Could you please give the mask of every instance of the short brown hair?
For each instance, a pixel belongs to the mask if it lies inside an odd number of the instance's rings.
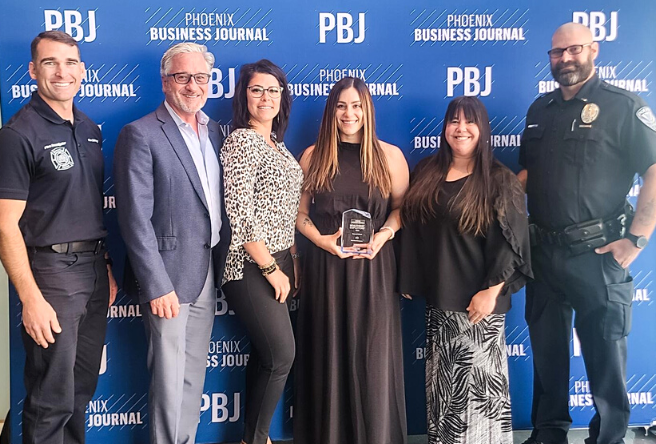
[[[78,51],[78,57],[80,53],[79,47],[77,41],[73,39],[70,35],[61,31],[54,30],[50,31],[46,31],[42,32],[35,37],[31,44],[31,57],[33,62],[36,62],[37,52],[37,47],[40,41],[45,39],[65,44],[76,47]]]

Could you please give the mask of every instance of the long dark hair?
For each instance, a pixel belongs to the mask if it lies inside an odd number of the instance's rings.
[[[232,102],[233,110],[233,123],[234,129],[247,128],[251,128],[249,121],[251,116],[248,110],[247,88],[253,76],[257,73],[268,74],[274,76],[283,89],[280,100],[280,109],[278,115],[273,121],[272,130],[276,135],[276,141],[283,141],[285,132],[288,125],[292,101],[288,86],[286,75],[279,67],[272,62],[266,59],[262,59],[257,62],[243,65],[240,70],[238,81],[235,90],[235,95]]]
[[[370,92],[363,80],[352,77],[345,77],[336,83],[331,90],[326,103],[317,140],[309,162],[309,166],[304,185],[304,190],[311,193],[332,190],[332,181],[339,170],[338,159],[338,131],[336,114],[339,97],[343,91],[352,88],[356,90],[360,99],[363,115],[363,134],[360,152],[362,175],[364,181],[369,185],[370,191],[374,188],[378,188],[383,196],[388,196],[391,191],[391,179],[385,154],[375,131],[375,116],[373,103]]]
[[[418,220],[424,223],[435,214],[435,205],[438,201],[439,195],[453,160],[453,152],[445,137],[447,125],[462,111],[466,120],[476,123],[480,134],[478,142],[473,154],[473,170],[459,194],[447,204],[460,215],[459,228],[460,233],[484,234],[493,218],[493,194],[491,179],[492,168],[496,165],[491,148],[491,132],[487,110],[481,101],[475,97],[462,96],[452,100],[448,106],[444,120],[440,142],[440,147],[435,154],[422,161],[415,171],[401,209],[401,216],[404,223]]]

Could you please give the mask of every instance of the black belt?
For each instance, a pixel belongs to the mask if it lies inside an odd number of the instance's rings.
[[[608,219],[596,219],[572,225],[560,230],[547,230],[535,224],[530,224],[529,228],[531,241],[531,246],[546,244],[568,247],[570,251],[573,255],[578,255],[607,244],[623,237],[627,223],[627,215],[623,212]]]
[[[57,244],[41,247],[33,247],[34,251],[65,254],[80,253],[92,252],[97,255],[101,250],[104,244],[104,240],[100,239],[101,240],[89,241],[80,241]]]

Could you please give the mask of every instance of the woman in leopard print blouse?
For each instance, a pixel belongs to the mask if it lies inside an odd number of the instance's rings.
[[[223,289],[231,309],[235,311],[246,327],[251,341],[251,353],[246,372],[248,392],[245,408],[245,427],[242,444],[267,444],[270,422],[294,359],[295,345],[289,314],[285,301],[294,282],[294,268],[290,250],[294,242],[294,226],[299,204],[303,174],[300,166],[282,142],[289,116],[291,99],[285,75],[281,69],[267,59],[251,64],[244,65],[241,69],[233,103],[233,121],[235,129],[225,141],[221,154],[224,171],[226,209],[232,230],[232,237],[225,270]]]

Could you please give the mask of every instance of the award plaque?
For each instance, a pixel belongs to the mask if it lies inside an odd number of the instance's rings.
[[[351,209],[343,212],[342,219],[342,226],[341,249],[342,253],[355,253],[362,254],[371,252],[371,243],[373,239],[373,226],[370,213],[355,209]]]

